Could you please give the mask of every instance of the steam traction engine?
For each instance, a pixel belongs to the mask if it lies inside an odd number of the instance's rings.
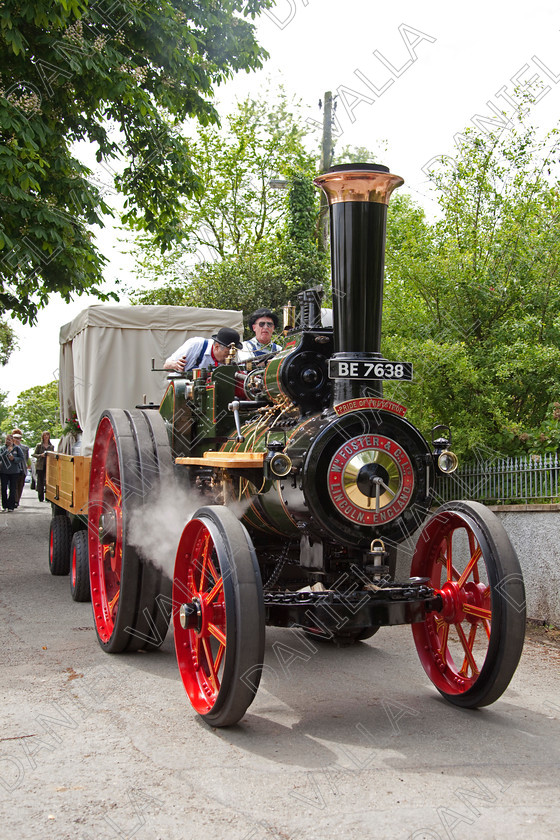
[[[157,647],[163,641],[172,614],[178,663],[184,685],[195,710],[212,726],[237,723],[253,700],[261,674],[266,624],[300,628],[311,637],[341,644],[369,638],[383,625],[410,623],[422,665],[440,693],[456,706],[475,707],[492,703],[503,693],[515,671],[523,645],[525,623],[524,590],[518,559],[501,524],[489,510],[473,502],[451,502],[431,513],[435,476],[457,466],[444,436],[429,444],[404,415],[407,409],[382,397],[382,381],[411,379],[410,365],[381,358],[380,345],[386,212],[392,190],[403,182],[381,165],[336,166],[316,179],[330,204],[333,299],[333,329],[321,327],[319,303],[312,295],[304,298],[301,324],[288,335],[283,351],[267,358],[172,376],[159,410],[105,411],[99,423],[92,458],[88,512],[90,576],[93,608],[99,642],[109,652]],[[131,520],[161,500],[161,493],[194,501],[198,508],[185,526],[177,548],[173,585],[130,538]],[[407,578],[395,581],[396,548],[425,521]]]

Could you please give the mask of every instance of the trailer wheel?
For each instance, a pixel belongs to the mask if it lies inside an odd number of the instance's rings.
[[[86,602],[90,600],[89,566],[88,545],[88,534],[87,530],[81,530],[74,533],[71,545],[70,578],[71,596],[74,601],[81,602]]]
[[[50,573],[55,576],[59,576],[68,575],[70,567],[70,549],[72,537],[72,526],[70,520],[67,515],[58,515],[51,518],[49,541],[49,565]]]
[[[508,685],[516,669],[523,647],[526,617],[524,585],[518,559],[503,526],[495,515],[481,504],[467,501],[449,502],[439,508],[424,528],[418,541],[412,563],[411,575],[428,578],[442,601],[439,611],[430,613],[424,622],[412,625],[415,644],[424,669],[440,693],[449,701],[458,706],[470,708],[488,705],[500,697]]]
[[[143,526],[145,513],[161,501],[160,492],[165,488],[174,498],[172,457],[164,420],[159,413],[138,410],[128,411],[116,409],[105,411],[99,422],[92,455],[88,508],[90,583],[93,612],[99,643],[107,653],[160,648],[169,627],[171,611],[171,580],[152,559],[155,548],[144,542],[145,537],[153,537],[153,527],[148,534],[139,534],[137,526]]]
[[[200,508],[185,527],[177,551],[173,587],[173,618],[176,654],[183,684],[194,708],[209,725],[219,727],[235,724],[242,718],[255,695],[260,679],[264,654],[265,624],[261,577],[253,545],[244,527],[230,510],[216,506]]]

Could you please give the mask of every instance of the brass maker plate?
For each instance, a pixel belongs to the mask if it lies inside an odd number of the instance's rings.
[[[414,474],[412,464],[402,446],[386,436],[371,434],[363,434],[350,439],[340,446],[331,460],[328,472],[328,487],[330,497],[338,512],[351,521],[372,526],[390,521],[398,516],[410,502],[414,486]]]

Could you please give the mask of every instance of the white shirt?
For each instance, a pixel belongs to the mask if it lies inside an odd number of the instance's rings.
[[[187,339],[166,361],[166,363],[176,360],[185,355],[185,362],[184,371],[190,370],[195,367],[204,368],[214,367],[216,364],[211,352],[214,340],[197,337]],[[204,347],[204,353],[200,362],[198,360]]]
[[[243,342],[242,349],[238,354],[238,360],[243,361],[269,353],[279,351],[283,349],[281,345],[271,342],[266,345],[262,345],[255,337]]]

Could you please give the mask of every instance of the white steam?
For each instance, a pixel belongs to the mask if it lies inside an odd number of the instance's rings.
[[[189,493],[183,488],[173,485],[167,485],[149,495],[142,506],[133,510],[128,523],[127,542],[138,550],[144,559],[148,560],[163,571],[172,580],[178,544],[184,527],[195,512],[203,503],[198,493]]]
[[[136,548],[143,558],[162,570],[165,575],[172,579],[178,546],[184,527],[198,509],[213,503],[206,500],[196,491],[189,491],[176,485],[170,484],[161,487],[149,495],[142,506],[134,509],[129,517],[127,535],[127,543]],[[227,506],[240,520],[251,503],[251,499],[240,502],[229,502]]]

